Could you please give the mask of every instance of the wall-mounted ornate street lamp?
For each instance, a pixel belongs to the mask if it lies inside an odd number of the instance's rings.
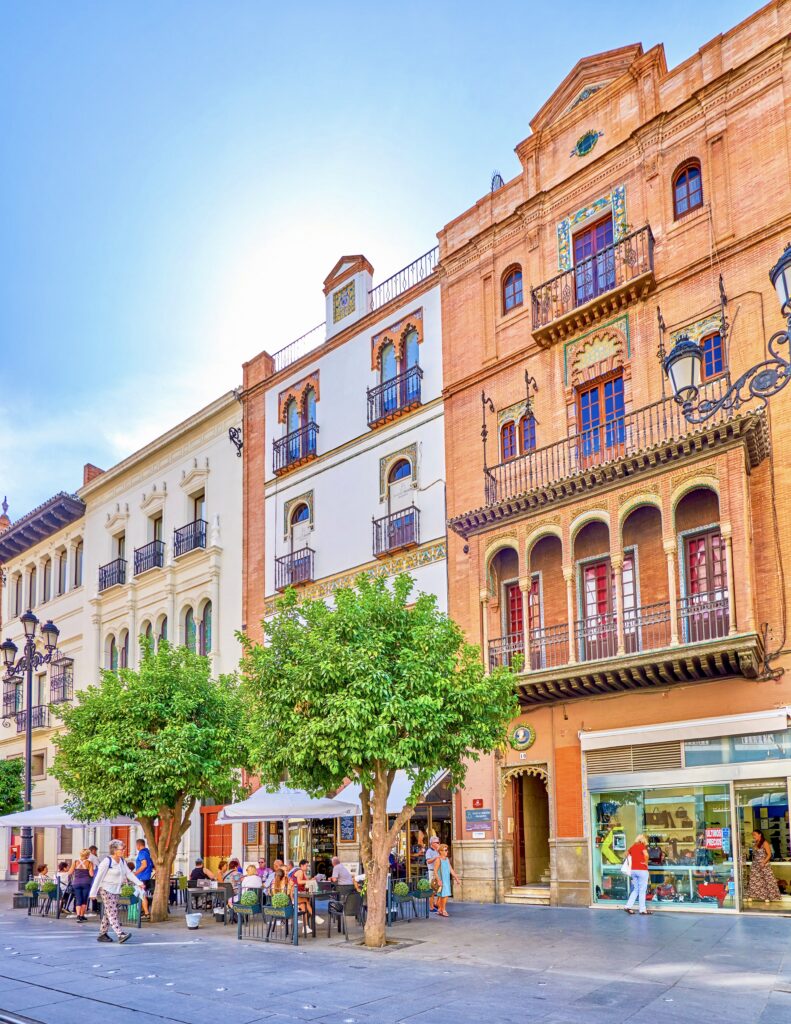
[[[26,684],[24,789],[24,811],[31,810],[32,785],[33,670],[50,662],[56,652],[59,630],[50,619],[40,628],[46,652],[37,649],[36,636],[39,620],[29,609],[19,617],[24,630],[25,642],[22,656],[16,661],[18,648],[9,637],[0,646],[2,652],[5,671],[4,678],[6,683],[18,679],[24,671]],[[33,829],[27,824],[21,831],[21,853],[18,879],[20,892],[33,875]]]
[[[791,378],[791,274],[791,243],[770,272],[770,279],[777,293],[782,313],[787,319],[787,329],[776,332],[767,343],[769,358],[753,366],[732,384],[722,396],[714,399],[701,399],[697,401],[701,380],[702,349],[685,335],[681,335],[673,348],[664,359],[664,370],[670,382],[675,400],[681,404],[684,417],[691,423],[702,423],[721,409],[736,410],[749,401],[756,399],[765,404],[768,399],[783,389]]]

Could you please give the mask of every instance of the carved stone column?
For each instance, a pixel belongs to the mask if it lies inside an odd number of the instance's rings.
[[[616,604],[616,616],[617,656],[625,655],[624,601],[623,596],[623,554],[611,554],[611,564],[614,575]]]
[[[522,599],[523,628],[524,642],[524,670],[529,671],[531,667],[530,642],[530,593],[532,581],[529,574],[525,577],[519,577],[519,583]]]
[[[729,628],[729,635],[735,635],[737,632],[737,623],[733,561],[732,530],[730,526],[721,525],[721,533],[725,542],[725,554],[728,598]]]
[[[567,609],[568,631],[569,655],[568,664],[572,665],[577,663],[574,629],[574,623],[575,619],[574,610],[574,572],[573,567],[564,567],[563,573],[567,591]]]
[[[488,605],[490,600],[490,595],[488,590],[482,589],[479,593],[479,597],[481,605],[482,625],[482,649],[486,675],[490,673],[489,641]]]
[[[675,567],[676,559],[676,545],[675,540],[664,541],[663,547],[666,555],[668,582],[668,596],[670,608],[669,612],[670,618],[670,646],[678,646],[679,642],[677,594]]]

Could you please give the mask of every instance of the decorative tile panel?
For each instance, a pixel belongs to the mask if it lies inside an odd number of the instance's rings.
[[[508,407],[498,410],[497,415],[498,433],[503,424],[512,420],[517,423],[527,410],[527,401],[525,399]]]
[[[591,85],[585,87],[578,95],[567,109],[567,113],[572,110],[587,99],[601,88],[601,85]]]
[[[413,443],[408,446],[379,459],[379,475],[380,501],[387,497],[387,479],[392,466],[401,459],[406,459],[411,463],[413,485],[417,487],[417,443]]]
[[[312,490],[301,495],[292,498],[285,501],[283,511],[283,532],[284,540],[287,540],[289,535],[289,525],[292,512],[299,504],[306,504],[309,511],[309,523],[312,530],[314,526],[314,492]]]
[[[603,131],[588,130],[578,139],[570,154],[571,157],[584,157],[590,154],[600,137],[604,135]]]
[[[333,296],[333,322],[336,323],[343,319],[355,311],[355,281],[351,281],[343,287],[338,289]]]
[[[717,311],[703,319],[697,321],[671,332],[671,339],[674,344],[682,334],[687,335],[693,342],[700,343],[704,337],[717,332],[722,332],[722,319],[721,312]]]
[[[616,365],[621,364],[631,356],[628,315],[623,315],[589,331],[564,346],[564,384],[568,387],[577,384],[582,376],[588,378],[591,367],[598,369],[602,363],[614,361]],[[598,371],[593,376],[599,376]]]
[[[563,271],[571,270],[573,266],[573,257],[571,245],[572,229],[577,229],[590,219],[597,219],[605,214],[608,210],[612,210],[614,242],[628,234],[629,227],[627,222],[626,201],[626,186],[622,184],[613,189],[612,192],[598,198],[588,205],[579,209],[568,217],[560,221],[557,226],[558,250],[558,270]]]
[[[329,597],[339,588],[353,586],[359,575],[390,577],[441,561],[447,558],[447,541],[443,538],[420,546],[399,554],[389,559],[368,563],[348,572],[327,578],[302,588],[300,596],[309,599],[317,599]],[[265,616],[271,616],[275,611],[277,596],[271,596],[265,600],[264,611]]]

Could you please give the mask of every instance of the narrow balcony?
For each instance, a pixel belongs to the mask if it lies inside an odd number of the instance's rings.
[[[278,475],[314,459],[317,455],[317,435],[319,431],[319,425],[312,421],[280,438],[273,439],[273,472]]]
[[[63,657],[52,663],[50,679],[50,704],[56,704],[67,703],[73,699],[73,659]]]
[[[413,505],[405,509],[380,518],[373,520],[373,553],[375,557],[380,558],[385,557],[393,552],[414,546],[419,543],[419,509]]]
[[[762,641],[757,635],[731,634],[728,595],[714,592],[679,599],[675,611],[676,637],[674,641],[670,603],[664,601],[624,612],[624,634],[620,650],[616,616],[610,613],[588,617],[575,623],[573,657],[569,642],[569,631],[566,625],[530,630],[528,652],[523,632],[510,634],[489,641],[489,670],[501,665],[519,666],[519,696],[524,707],[630,690],[686,684],[737,675],[755,678],[759,672],[763,654]]]
[[[194,550],[205,549],[208,529],[208,523],[201,518],[174,530],[174,557],[177,558]]]
[[[41,705],[32,707],[31,718],[31,729],[46,728],[49,726],[49,708],[45,705]],[[16,713],[16,725],[17,733],[21,733],[26,731],[27,719],[27,710],[22,710]]]
[[[104,565],[99,567],[99,592],[105,591],[115,586],[126,584],[126,568],[127,564],[125,559],[118,558]]]
[[[165,543],[160,540],[154,540],[147,544],[134,550],[134,575],[137,576],[154,568],[161,568],[164,564]]]
[[[646,225],[601,250],[532,290],[532,333],[537,342],[545,347],[568,338],[575,333],[617,312],[630,303],[645,297],[656,285],[654,273],[654,241],[650,227]]]
[[[19,687],[14,680],[10,681],[5,681],[3,685],[3,692],[2,715],[3,720],[12,718],[20,711],[21,691],[21,679]]]
[[[417,365],[375,387],[367,389],[368,413],[368,426],[373,427],[396,418],[421,405],[421,386],[423,370]]]
[[[315,551],[308,546],[286,555],[275,559],[275,582],[276,590],[281,592],[290,586],[295,586],[314,581],[314,559]]]
[[[655,468],[742,439],[751,469],[757,466],[769,452],[769,436],[765,413],[761,410],[738,413],[724,407],[702,424],[691,424],[685,418],[681,407],[671,396],[603,422],[590,429],[577,432],[552,443],[484,469],[484,506],[454,517],[448,525],[465,538],[510,516],[527,513],[564,499],[577,498],[587,492]],[[703,385],[700,390],[702,401],[717,402],[728,390],[728,377],[720,377]]]

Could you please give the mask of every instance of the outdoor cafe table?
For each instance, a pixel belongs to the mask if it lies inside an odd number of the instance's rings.
[[[227,905],[228,894],[225,886],[214,889],[206,888],[188,887],[186,891],[186,913],[190,913],[198,909],[198,896],[209,897],[210,905],[210,909],[212,913],[217,906],[223,909],[223,924],[227,923],[228,910]]]
[[[308,890],[299,892],[298,896],[300,900],[310,900],[311,906],[311,933],[313,938],[317,938],[317,929],[316,920],[317,904],[323,901],[327,902],[331,899],[338,897],[338,887],[332,884],[332,887],[324,887],[317,891],[312,891]]]

